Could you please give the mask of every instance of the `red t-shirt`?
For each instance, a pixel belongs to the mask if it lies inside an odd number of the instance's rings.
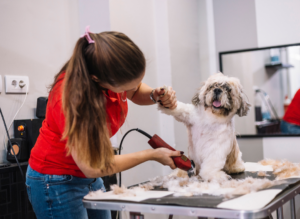
[[[300,126],[300,88],[296,93],[290,104],[287,109],[287,110],[283,118],[283,120],[289,123],[294,124]]]
[[[43,174],[60,175],[72,175],[78,177],[85,178],[85,176],[75,163],[71,155],[66,157],[66,144],[67,140],[61,140],[65,125],[65,119],[62,107],[62,97],[63,81],[64,73],[58,78],[60,79],[49,94],[48,102],[46,110],[46,116],[41,128],[40,133],[35,145],[31,151],[29,162],[31,168],[38,172]],[[113,91],[108,90],[108,96],[105,92],[106,100],[107,125],[110,126],[112,137],[123,124],[127,115],[128,109],[126,98],[126,92],[122,94],[111,92]]]

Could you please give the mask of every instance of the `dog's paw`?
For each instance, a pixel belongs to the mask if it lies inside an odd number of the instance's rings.
[[[226,172],[229,174],[234,174],[241,173],[245,171],[245,167],[243,162],[241,161],[239,161],[234,164],[226,168]]]
[[[210,172],[209,174],[205,174],[201,173],[203,174],[200,173],[201,178],[205,181],[214,182],[220,182],[218,183],[222,182],[227,181],[231,179],[231,176],[226,174],[224,171],[219,171],[215,172]]]
[[[157,109],[163,113],[169,115],[170,115],[170,114],[172,110],[169,109],[164,107],[163,105],[159,104],[158,105]]]

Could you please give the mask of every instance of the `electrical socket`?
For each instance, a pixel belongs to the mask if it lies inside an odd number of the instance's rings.
[[[24,93],[25,94],[28,89],[29,91],[29,77],[27,76],[19,76],[9,75],[5,75],[5,92],[8,94],[20,94]]]
[[[2,76],[0,74],[0,94],[2,91]]]

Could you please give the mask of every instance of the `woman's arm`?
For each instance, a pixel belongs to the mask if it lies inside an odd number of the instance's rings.
[[[122,155],[114,155],[114,163],[111,170],[104,170],[94,169],[90,167],[90,166],[79,161],[77,158],[76,152],[73,150],[71,154],[74,160],[77,165],[87,178],[94,178],[101,177],[124,171],[138,165],[142,163],[150,160],[154,160],[161,163],[161,164],[170,166],[174,170],[176,167],[171,157],[177,156],[181,156],[180,151],[172,151],[165,148],[159,148],[157,149],[150,149],[138,152]]]
[[[136,90],[132,91],[127,91],[127,98],[129,99],[136,104],[141,105],[151,105],[155,103],[150,99],[150,94],[153,89],[151,87],[144,83],[140,83],[140,84]],[[158,97],[166,92],[164,90],[160,88],[156,88],[153,94],[154,99],[158,101],[162,105],[171,109],[176,108],[177,104],[176,103],[177,101],[176,96],[176,92],[171,89],[173,88],[170,88],[162,98]]]

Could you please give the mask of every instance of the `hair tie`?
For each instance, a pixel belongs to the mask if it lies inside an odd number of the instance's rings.
[[[84,35],[80,36],[83,37],[85,37],[89,44],[94,43],[95,43],[95,41],[91,39],[90,35],[88,34],[92,32],[89,31],[89,27],[91,26],[86,26],[85,32]]]

